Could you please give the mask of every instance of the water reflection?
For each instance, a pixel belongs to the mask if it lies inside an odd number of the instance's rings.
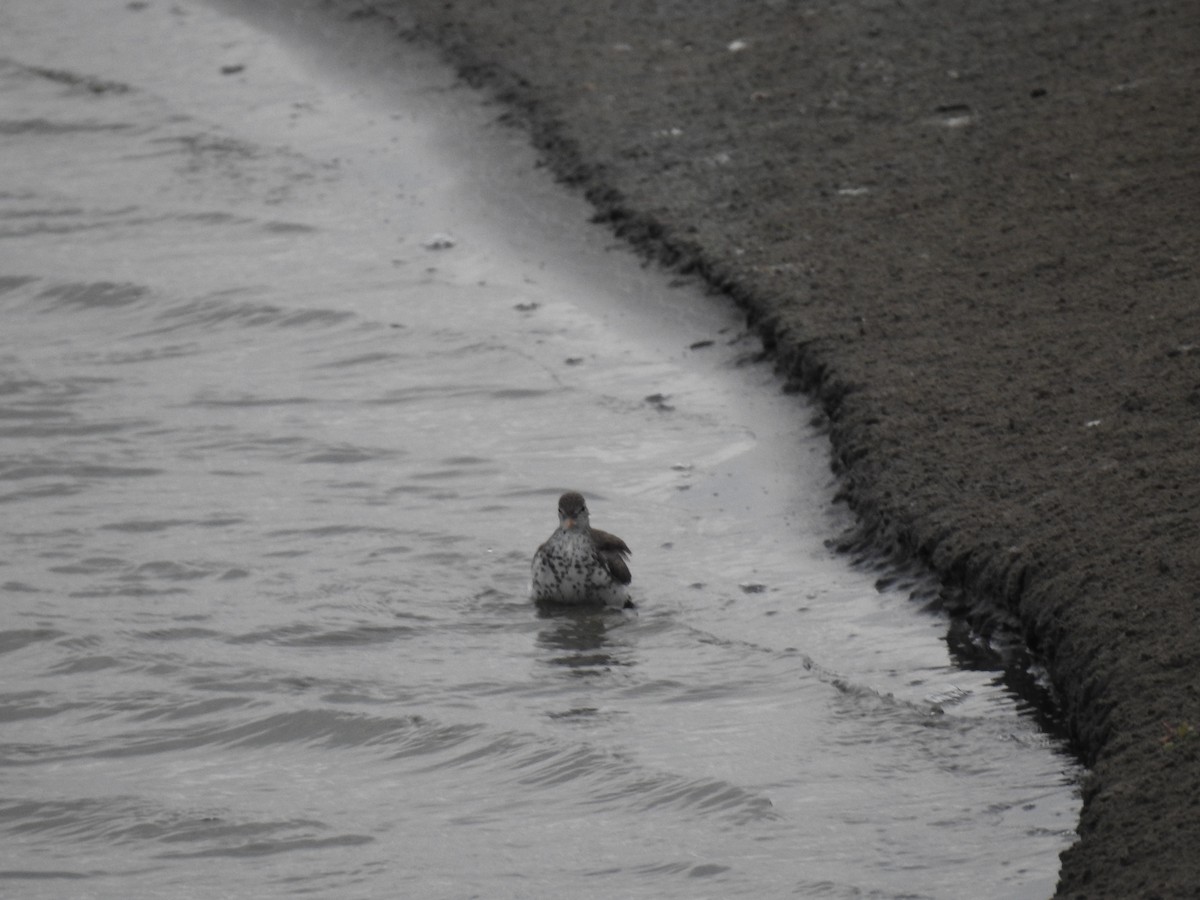
[[[572,674],[583,676],[598,675],[614,667],[636,665],[632,660],[619,655],[609,638],[610,630],[624,626],[635,613],[547,604],[536,604],[537,616],[549,623],[537,635],[538,646],[554,653],[545,661],[571,669]]]

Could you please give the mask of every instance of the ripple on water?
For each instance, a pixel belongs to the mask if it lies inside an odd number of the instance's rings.
[[[286,647],[363,646],[387,644],[410,638],[420,633],[418,629],[410,626],[391,626],[367,625],[331,630],[303,624],[298,624],[288,627],[275,627],[269,630],[249,633],[226,639],[230,644],[245,644],[268,643]]]
[[[190,519],[134,519],[118,522],[102,524],[98,526],[101,530],[107,530],[135,534],[149,534],[179,528],[204,527],[215,528],[222,528],[243,523],[245,519],[241,517],[218,517],[204,520]]]
[[[57,462],[46,460],[29,460],[27,461],[11,461],[0,464],[0,480],[19,480],[62,477],[73,478],[83,481],[150,477],[163,474],[165,470],[160,468],[140,466],[122,466],[75,462]]]
[[[265,302],[235,299],[238,295],[256,293],[253,289],[225,290],[209,296],[177,303],[157,314],[155,318],[160,324],[138,333],[137,337],[161,337],[167,334],[192,331],[206,333],[223,328],[241,329],[250,328],[313,328],[325,329],[355,321],[357,317],[351,312],[323,309],[296,309]]]
[[[329,835],[330,825],[319,820],[303,818],[239,822],[215,810],[180,810],[132,797],[87,797],[70,800],[0,800],[0,825],[17,834],[38,834],[48,839],[57,838],[71,843],[124,845],[154,843],[170,845],[201,844],[197,850],[163,849],[152,855],[160,859],[260,856],[319,847],[355,846],[373,841],[370,836],[358,834]],[[72,877],[70,873],[48,873],[53,877]],[[19,873],[0,873],[14,878]]]
[[[47,288],[36,295],[33,302],[50,301],[46,310],[93,310],[98,309],[109,310],[134,304],[145,300],[150,293],[148,288],[142,285],[130,283],[94,282],[76,284],[72,283],[62,284]]]
[[[48,628],[40,628],[36,629],[15,629],[0,631],[0,654],[13,652],[40,643],[54,641],[65,636],[65,632]]]

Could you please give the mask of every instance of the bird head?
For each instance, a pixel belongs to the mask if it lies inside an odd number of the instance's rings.
[[[587,528],[589,524],[589,515],[584,498],[581,494],[572,491],[563,494],[559,500],[558,511],[561,529],[568,530],[577,527]]]

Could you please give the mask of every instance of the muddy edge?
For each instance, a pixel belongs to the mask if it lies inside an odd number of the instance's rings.
[[[1051,673],[1075,747],[1090,769],[1077,843],[1063,855],[1058,897],[1197,897],[1200,883],[1200,655],[1195,621],[1200,605],[1200,297],[1197,260],[1200,232],[1200,17],[1189,2],[1138,3],[1085,0],[899,4],[717,0],[649,3],[453,0],[329,0],[341,12],[439,47],[465,78],[502,101],[497,112],[526,128],[557,175],[586,192],[603,220],[647,254],[711,282],[741,303],[795,384],[818,397],[827,415],[845,495],[865,524],[862,539],[877,550],[926,562],[973,603],[961,610],[981,626],[1008,615]]]

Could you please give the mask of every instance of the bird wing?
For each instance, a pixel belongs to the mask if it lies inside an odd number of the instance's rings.
[[[629,584],[631,580],[631,574],[625,559],[631,555],[631,551],[623,540],[608,532],[593,528],[591,532],[598,552],[604,564],[614,579],[621,584]]]

